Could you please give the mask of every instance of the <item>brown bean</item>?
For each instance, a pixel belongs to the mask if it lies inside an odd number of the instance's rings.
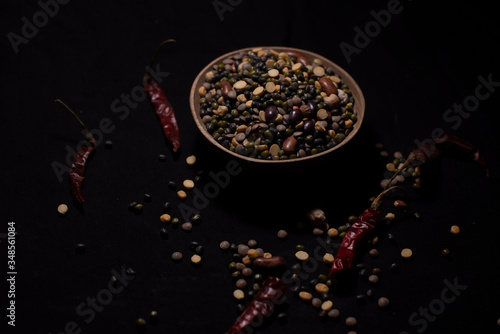
[[[285,259],[281,256],[273,256],[269,258],[267,258],[261,257],[257,258],[253,261],[253,265],[256,267],[260,268],[273,269],[271,268],[285,267],[286,263]]]
[[[338,91],[338,90],[334,83],[327,77],[323,77],[319,79],[319,82],[321,86],[327,95],[329,95],[333,94],[337,95]]]
[[[286,51],[286,54],[289,56],[294,57],[301,63],[305,66],[306,66],[311,64],[307,57],[301,53],[296,51]]]
[[[297,141],[294,136],[289,136],[283,143],[283,149],[285,153],[290,154],[295,152]]]
[[[221,80],[221,88],[222,94],[225,98],[229,98],[228,97],[229,92],[233,90],[233,88],[231,84],[227,81],[223,80],[222,82]]]

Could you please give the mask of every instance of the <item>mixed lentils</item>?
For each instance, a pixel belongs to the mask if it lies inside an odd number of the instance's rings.
[[[348,136],[357,120],[357,115],[353,108],[354,100],[349,88],[333,70],[324,66],[323,61],[319,59],[310,60],[297,51],[280,52],[263,49],[253,49],[252,51],[237,53],[225,59],[206,74],[204,84],[199,88],[200,102],[200,114],[208,132],[220,145],[241,155],[259,159],[272,160],[300,158],[316,154],[332,148],[340,143]]]

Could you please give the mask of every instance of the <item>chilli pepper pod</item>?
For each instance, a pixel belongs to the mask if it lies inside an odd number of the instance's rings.
[[[442,154],[442,149],[437,146],[437,144],[452,143],[465,150],[471,157],[475,161],[481,165],[485,170],[486,176],[489,177],[489,170],[484,158],[476,147],[472,144],[454,135],[445,135],[441,137],[423,141],[417,148],[410,153],[406,161],[401,165],[388,182],[386,188],[390,185],[395,177],[412,162],[417,161],[423,163],[434,160]]]
[[[329,275],[331,278],[335,278],[339,272],[343,272],[351,268],[359,246],[367,234],[374,229],[377,223],[380,213],[379,207],[380,207],[382,197],[389,191],[396,188],[405,189],[397,186],[394,186],[381,192],[373,202],[370,207],[363,212],[355,221],[348,230],[345,235],[333,262]]]
[[[70,182],[70,186],[73,197],[80,203],[84,203],[84,199],[82,195],[82,185],[85,178],[85,171],[86,165],[91,154],[96,148],[96,142],[91,133],[85,125],[80,119],[64,102],[59,99],[54,100],[63,105],[66,109],[70,111],[77,120],[84,128],[84,135],[85,139],[83,144],[79,147],[76,154],[74,155],[71,167],[69,172]]]
[[[259,317],[261,319],[273,309],[275,304],[282,298],[287,288],[285,283],[283,281],[276,277],[269,276],[263,283],[256,295],[248,306],[226,333],[227,334],[242,334],[251,332],[246,328]]]
[[[149,70],[162,46],[171,42],[176,42],[172,38],[161,43],[156,50],[151,60],[150,65],[147,69],[143,77],[143,85],[145,90],[149,97],[155,111],[160,120],[165,136],[171,143],[173,151],[176,152],[180,147],[180,139],[179,130],[172,105],[167,98],[165,93],[157,81],[152,78]]]

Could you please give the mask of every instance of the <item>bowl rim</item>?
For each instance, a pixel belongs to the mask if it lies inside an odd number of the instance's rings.
[[[325,57],[314,52],[298,48],[283,46],[256,46],[238,49],[228,52],[210,61],[197,75],[192,84],[189,97],[191,113],[199,131],[208,141],[218,149],[230,155],[234,158],[254,163],[267,164],[301,163],[302,162],[319,158],[327,155],[339,149],[351,141],[358,132],[364,120],[365,108],[365,100],[361,89],[352,76],[344,69],[337,64]],[[220,144],[206,131],[206,127],[203,122],[195,103],[199,88],[204,81],[202,81],[206,73],[211,70],[214,64],[221,62],[225,59],[235,54],[261,49],[275,50],[279,52],[286,51],[294,51],[302,53],[310,60],[317,58],[323,61],[323,65],[327,65],[348,85],[350,90],[355,98],[354,109],[357,113],[358,118],[351,131],[342,142],[332,148],[316,154],[300,158],[271,160],[254,158],[241,155],[226,148]]]

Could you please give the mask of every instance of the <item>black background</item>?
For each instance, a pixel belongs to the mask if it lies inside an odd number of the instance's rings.
[[[363,253],[357,261],[383,270],[380,284],[374,288],[376,298],[386,296],[392,301],[389,310],[380,310],[373,301],[357,306],[354,297],[370,288],[354,274],[335,287],[332,299],[341,313],[341,321],[319,321],[316,310],[289,295],[281,311],[288,313],[288,323],[280,326],[273,316],[256,330],[262,333],[346,333],[345,318],[354,315],[358,320],[358,333],[415,333],[424,327],[410,324],[408,317],[439,298],[448,280],[468,287],[426,327],[425,333],[470,333],[469,324],[478,332],[493,333],[499,331],[498,253],[498,162],[499,142],[493,117],[498,111],[498,90],[490,95],[456,130],[442,118],[446,110],[474,95],[480,76],[500,82],[497,66],[499,39],[498,21],[493,6],[480,1],[442,5],[421,1],[402,1],[403,11],[391,17],[391,22],[348,62],[339,45],[344,42],[354,45],[355,27],[362,29],[374,18],[369,11],[386,9],[388,1],[353,2],[343,1],[242,1],[220,18],[212,2],[130,1],[70,1],[15,53],[7,37],[10,32],[20,35],[24,16],[31,20],[41,8],[36,1],[7,1],[0,4],[1,46],[2,204],[0,233],[7,233],[7,221],[14,221],[18,235],[16,246],[16,325],[14,333],[60,333],[69,321],[75,321],[83,333],[136,333],[135,320],[157,309],[160,321],[153,327],[148,321],[148,333],[224,333],[237,317],[232,293],[234,286],[227,268],[232,256],[219,250],[218,245],[223,239],[239,244],[255,238],[260,247],[293,263],[294,245],[303,243],[311,252],[317,244],[310,231],[297,231],[295,225],[312,206],[324,209],[331,227],[344,224],[348,215],[357,215],[368,206],[368,198],[377,194],[387,159],[380,157],[373,144],[381,141],[389,152],[402,151],[405,155],[438,127],[478,145],[491,168],[489,180],[479,165],[467,160],[444,157],[424,176],[425,188],[420,194],[410,190],[410,214],[418,210],[424,219],[419,223],[409,215],[378,229],[380,258],[374,259]],[[161,207],[166,200],[174,203],[173,215],[182,219],[175,194],[166,183],[194,177],[199,170],[218,172],[225,169],[225,162],[213,155],[202,142],[190,114],[188,98],[194,76],[211,60],[234,49],[268,45],[297,47],[319,53],[345,68],[358,82],[366,99],[366,119],[357,137],[328,164],[289,173],[256,173],[245,169],[201,211],[202,222],[189,233],[169,227],[170,237],[166,242],[159,237]],[[140,101],[123,120],[112,109],[112,102],[141,85],[141,76],[157,44],[171,37],[178,42],[165,48],[157,59],[161,70],[169,73],[162,84],[176,110],[182,145],[179,155],[171,152],[148,100]],[[112,150],[100,145],[89,163],[83,192],[86,202],[81,211],[71,197],[67,172],[60,183],[52,167],[54,161],[64,164],[67,144],[74,149],[81,139],[79,124],[59,105],[53,102],[56,97],[66,101],[92,130],[98,127],[101,120],[109,117],[115,129],[103,138],[113,142]],[[135,268],[137,275],[88,325],[75,311],[78,305],[107,287],[113,269],[120,271],[123,266]],[[201,268],[190,266],[188,243],[194,239],[206,247]],[[129,202],[142,201],[145,193],[152,194],[152,203],[144,203],[144,212],[138,216],[126,210]],[[415,251],[412,262],[400,261],[400,249],[408,247]],[[70,206],[66,218],[58,217],[56,207],[63,202]],[[188,169],[184,159],[193,153],[199,158],[196,166]],[[173,263],[169,255],[178,250],[186,256],[180,264]],[[280,227],[289,230],[289,239],[282,242],[275,236]],[[1,238],[2,264],[7,264],[6,238]],[[387,270],[392,262],[400,262],[400,273],[395,275]],[[456,223],[462,229],[460,236],[452,236],[448,229]],[[86,244],[85,254],[74,254],[77,242]],[[2,312],[7,307],[6,286],[2,284]],[[440,256],[443,247],[451,249],[451,261]],[[389,229],[398,241],[393,245],[384,237]],[[321,264],[312,277],[329,269]],[[159,162],[157,154],[166,154],[167,162]],[[2,329],[8,319],[2,314]]]

